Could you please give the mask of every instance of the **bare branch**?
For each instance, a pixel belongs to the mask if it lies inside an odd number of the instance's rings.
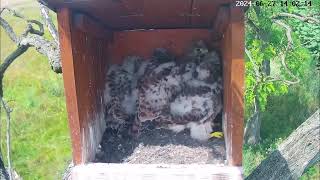
[[[299,80],[295,81],[290,81],[282,78],[276,77],[268,76],[266,80],[264,81],[267,82],[273,82],[280,81],[285,84],[287,85],[291,85],[296,84],[300,82]]]
[[[46,26],[47,26],[50,33],[53,38],[58,45],[59,45],[59,38],[57,30],[52,20],[52,19],[49,14],[49,10],[48,10],[47,6],[46,6],[40,2],[39,1],[40,8],[40,12],[42,17],[44,18]]]
[[[1,105],[4,109],[7,117],[7,131],[6,135],[7,143],[7,149],[8,173],[1,173],[1,175],[4,174],[7,180],[7,175],[10,180],[13,180],[12,173],[11,157],[10,130],[10,123],[11,119],[10,114],[12,111],[3,98],[3,78],[6,71],[13,62],[21,55],[28,50],[29,47],[35,47],[38,52],[45,55],[49,58],[49,62],[51,66],[55,72],[61,72],[60,54],[57,42],[53,41],[53,42],[48,41],[43,37],[44,31],[43,24],[38,21],[34,20],[30,20],[19,14],[15,11],[8,8],[0,9],[0,15],[2,14],[4,10],[8,10],[13,16],[20,18],[27,22],[27,26],[25,30],[20,37],[16,35],[9,23],[0,16],[0,25],[1,25],[12,41],[16,43],[17,49],[11,53],[8,57],[7,56],[1,65],[0,63],[0,112],[1,110]],[[1,156],[0,159],[1,171],[6,171],[2,162]],[[34,25],[38,26],[39,29],[34,29]]]
[[[20,42],[19,41],[18,37],[17,36],[13,30],[13,29],[6,20],[4,20],[1,16],[0,18],[0,24],[8,35],[11,40],[16,43]]]
[[[292,31],[290,26],[284,23],[283,21],[279,20],[274,20],[275,23],[285,29],[288,42],[287,46],[287,50],[285,51],[289,51],[288,50],[293,48],[293,42],[291,34]]]
[[[256,75],[256,79],[261,77],[260,72],[259,74],[259,69],[256,63],[252,57],[250,51],[246,48],[245,47],[245,52],[249,59],[252,63],[254,71]]]
[[[27,22],[27,26],[23,34],[19,37],[14,33],[11,27],[5,20],[0,17],[1,23],[1,25],[5,30],[10,37],[18,46],[22,46],[35,47],[36,50],[40,53],[48,57],[49,61],[49,63],[54,72],[58,73],[62,73],[62,68],[60,59],[61,59],[60,55],[59,44],[54,41],[50,41],[46,40],[43,36],[44,32],[43,24],[38,21],[34,20],[29,20],[24,17],[13,10],[6,8],[11,14],[26,21]],[[32,26],[36,24],[39,28],[39,30],[37,30]]]
[[[291,84],[295,84],[300,82],[300,79],[294,75],[290,69],[288,67],[285,61],[287,52],[293,48],[293,42],[291,32],[292,32],[291,27],[280,20],[274,20],[274,22],[280,26],[285,29],[286,33],[286,35],[288,42],[285,51],[279,54],[279,58],[281,61],[282,66],[284,67],[286,71],[295,81],[284,80],[288,82],[285,83]]]
[[[320,23],[320,20],[316,18],[308,16],[304,16],[299,14],[294,14],[283,12],[284,13],[280,13],[272,17],[274,19],[281,17],[288,17],[296,19],[304,22],[313,23]]]
[[[34,20],[27,20],[28,24],[27,23],[27,27],[25,31],[22,35],[23,36],[25,36],[23,37],[27,36],[28,33],[35,34],[41,36],[45,35],[44,34],[44,31],[43,24],[38,21]],[[36,24],[39,28],[39,30],[34,29],[32,25],[32,24]]]
[[[7,152],[7,156],[8,170],[9,180],[11,180],[13,179],[12,176],[11,153],[11,143],[10,128],[11,118],[10,113],[11,115],[12,110],[3,99],[1,95],[0,97],[1,103],[5,111],[6,115],[7,122],[6,137]]]
[[[32,46],[40,53],[48,57],[49,63],[53,71],[57,73],[61,73],[62,71],[61,66],[62,68],[61,63],[60,58],[61,60],[60,54],[60,50],[57,44],[53,41],[49,41],[44,38],[44,37],[32,34],[22,40],[20,44],[23,44]]]
[[[295,84],[300,82],[300,79],[294,75],[290,69],[288,67],[285,61],[286,57],[286,54],[282,53],[281,52],[280,57],[281,63],[282,65],[285,69],[288,74],[294,79],[295,79],[295,81],[291,81],[290,80],[291,84]]]
[[[286,24],[282,21],[277,19],[273,19],[273,22],[278,25],[285,29],[287,39],[288,43],[284,52],[280,53],[279,56],[278,56],[281,61],[281,63],[284,68],[289,75],[294,79],[296,79],[294,81],[288,80],[284,78],[277,78],[268,76],[266,82],[269,82],[280,81],[288,85],[290,85],[295,84],[300,82],[299,78],[296,77],[291,71],[288,67],[285,61],[287,52],[293,48],[293,40],[291,35],[292,31],[290,26]],[[269,39],[268,36],[267,32],[264,32],[257,27],[252,20],[248,18],[247,21],[250,26],[254,28],[257,33],[259,34],[259,38],[261,38],[263,40]],[[245,48],[245,53],[246,53],[250,61],[252,62],[256,77],[257,78],[261,77],[260,73],[259,72],[259,68],[252,58],[249,51],[246,49]]]
[[[24,20],[27,20],[23,15],[19,13],[12,9],[6,7],[2,9],[1,9],[0,13],[1,13],[5,10],[6,10],[11,14],[16,17],[20,18]]]
[[[9,55],[0,66],[0,78],[2,78],[2,77],[9,66],[13,63],[15,59],[25,52],[28,48],[28,46],[24,45],[23,46],[19,46],[16,50]],[[4,95],[3,94],[2,95],[0,91],[0,96]],[[1,92],[1,88],[0,90]]]

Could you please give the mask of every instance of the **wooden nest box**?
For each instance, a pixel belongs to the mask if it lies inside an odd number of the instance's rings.
[[[180,179],[187,174],[197,179],[197,174],[208,175],[208,179],[216,179],[213,177],[241,177],[242,153],[244,99],[243,95],[244,91],[244,13],[243,9],[235,6],[235,1],[231,0],[41,0],[53,10],[57,12],[64,82],[69,125],[72,143],[74,163],[80,167],[77,172],[73,174],[74,178],[83,179],[103,176],[104,173],[109,174],[113,172],[122,175],[130,172],[136,175],[141,171],[140,179],[148,175],[153,175],[161,177],[175,177],[180,171]],[[149,165],[101,164],[96,166],[87,166],[81,165],[92,161],[105,128],[103,96],[108,65],[112,63],[120,63],[124,57],[131,55],[138,55],[146,58],[150,57],[153,50],[158,47],[167,48],[177,56],[181,56],[187,47],[195,40],[204,40],[212,48],[218,49],[223,57],[224,101],[223,125],[226,148],[226,165],[222,167],[213,165],[188,165],[161,167]],[[92,174],[87,176],[82,175],[92,168]],[[135,177],[130,175],[127,179]]]

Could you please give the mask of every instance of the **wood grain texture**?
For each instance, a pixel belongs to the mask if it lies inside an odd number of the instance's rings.
[[[221,40],[221,37],[222,39],[224,33],[225,33],[227,28],[229,24],[230,12],[230,6],[226,6],[228,5],[224,6],[220,6],[218,10],[218,12],[213,22],[212,31],[213,29],[213,40]]]
[[[225,134],[226,150],[228,165],[241,166],[242,164],[242,152],[243,130],[244,106],[244,69],[245,71],[244,62],[244,20],[243,22],[244,14],[243,9],[235,7],[231,7],[229,13],[230,11],[230,21],[227,28],[221,41],[221,46],[222,54],[224,61],[223,65],[224,91],[224,103],[223,126]]]
[[[242,179],[242,169],[238,167],[223,166],[205,165],[178,165],[156,164],[152,165],[130,164],[112,164],[95,163],[91,164],[77,166],[73,169],[72,174],[72,179],[80,180],[95,179],[114,180],[112,179],[133,180],[187,180],[185,179],[192,180],[238,180]]]
[[[61,49],[63,73],[64,82],[68,115],[73,151],[73,159],[76,164],[89,161],[93,159],[95,152],[104,130],[104,107],[103,96],[107,57],[105,49],[107,45],[107,39],[98,38],[80,30],[74,26],[72,11],[67,8],[58,9],[58,19]]]
[[[204,40],[208,45],[213,46],[213,42],[211,42],[211,31],[204,29],[163,29],[159,30],[146,30],[124,31],[114,32],[113,41],[109,46],[108,49],[110,55],[110,59],[112,59],[112,63],[120,63],[126,57],[132,55],[137,55],[141,56],[149,59],[154,49],[160,47],[168,49],[171,52],[178,57],[181,57],[187,51],[191,44],[195,42],[200,40]]]
[[[103,26],[100,22],[87,16],[87,15],[80,13],[75,13],[73,16],[73,23],[75,27],[76,28],[81,31],[85,33],[95,37],[96,38],[100,38],[104,39],[106,38],[108,39],[112,38],[112,31],[108,29],[108,27]]]
[[[67,7],[89,15],[102,22],[109,27],[115,30],[144,29],[153,29],[158,28],[162,29],[181,28],[211,28],[217,12],[219,5],[234,3],[233,0],[132,0],[128,1],[120,0],[83,0],[79,1],[75,0],[70,0],[66,1],[62,0],[41,0],[48,4],[51,9],[55,10],[60,7]]]
[[[274,151],[246,178],[249,180],[254,180],[259,179],[263,180],[274,179],[299,179],[306,170],[310,167],[319,162],[320,158],[320,145],[319,141],[320,133],[320,111],[319,109],[312,115],[293,132],[283,143],[279,145],[279,148]]]
[[[109,63],[120,63],[124,57],[131,55],[139,55],[149,59],[154,48],[161,47],[167,48],[177,56],[181,56],[193,42],[201,39],[206,41],[211,48],[216,48],[217,41],[211,41],[216,37],[222,37],[219,48],[223,55],[224,81],[224,127],[226,142],[228,165],[241,166],[242,162],[243,111],[244,79],[244,29],[243,10],[232,6],[228,8],[222,7],[218,8],[220,12],[216,19],[211,15],[205,15],[209,8],[202,7],[207,3],[218,7],[210,1],[193,0],[185,4],[181,1],[175,0],[178,5],[182,3],[181,12],[189,6],[189,13],[202,13],[209,19],[198,19],[191,16],[182,20],[170,19],[170,12],[162,11],[167,5],[155,0],[147,3],[143,0],[125,1],[106,1],[94,0],[90,3],[86,0],[77,2],[72,0],[68,1],[55,1],[47,0],[52,7],[57,8],[64,81],[69,123],[73,149],[73,160],[78,164],[92,160],[103,132],[104,126],[103,92],[105,79],[105,73]],[[182,25],[187,27],[191,26],[195,29],[165,29],[122,31],[111,31],[105,29],[106,26],[98,22],[110,18],[110,24],[120,17],[135,18],[129,21],[118,21],[124,24],[130,29],[140,27],[167,27],[174,28]],[[152,15],[153,10],[159,13],[164,13],[159,17],[149,17],[145,19],[138,14],[144,13]],[[208,23],[213,25],[213,29],[199,29],[195,28],[195,27]],[[80,16],[75,16],[69,8],[79,9],[85,12]],[[102,7],[112,8],[110,17],[102,18],[109,15],[107,9],[102,9]],[[156,19],[163,17],[170,20],[164,20]],[[218,3],[228,3],[223,1],[214,1]],[[84,13],[89,14],[96,18],[91,18]],[[119,25],[115,28],[125,28]],[[99,15],[99,11],[104,14]],[[189,22],[184,25],[184,21]]]
[[[78,108],[78,100],[76,92],[75,75],[74,71],[74,67],[71,37],[71,22],[72,24],[71,14],[70,10],[66,8],[58,9],[57,15],[58,21],[58,29],[60,41],[60,45],[62,64],[64,84],[65,93],[67,105],[68,119],[71,138],[72,141],[73,159],[76,163],[81,162],[81,149],[82,143],[81,138],[79,113]]]

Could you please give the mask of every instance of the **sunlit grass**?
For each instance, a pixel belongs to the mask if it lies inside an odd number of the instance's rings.
[[[12,160],[14,169],[25,179],[58,179],[61,175],[65,166],[71,158],[71,152],[69,134],[67,123],[67,117],[62,79],[62,76],[54,73],[49,67],[47,59],[35,50],[30,48],[30,50],[17,59],[8,70],[5,75],[4,84],[4,96],[14,110],[12,113],[12,127],[11,131],[12,139]],[[15,49],[15,44],[9,39],[1,27],[1,61],[11,52]],[[32,3],[25,6],[18,6],[19,12],[27,17],[31,18],[40,19],[39,12],[36,7],[31,8],[36,3]],[[13,27],[18,34],[22,32],[25,26],[24,22],[7,14],[5,18]],[[2,153],[5,155],[5,142],[1,141]],[[4,127],[5,123],[4,114],[2,113],[1,125]],[[2,129],[2,140],[5,137],[4,128]]]

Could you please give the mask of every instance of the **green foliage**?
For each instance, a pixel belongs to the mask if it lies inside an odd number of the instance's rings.
[[[299,13],[303,15],[308,15],[306,12],[310,13],[310,11],[302,11],[297,8],[283,8],[279,7],[271,9],[266,7],[256,8],[258,7],[249,9],[246,15],[249,20],[246,27],[246,47],[251,54],[252,60],[246,57],[246,93],[245,91],[247,113],[250,113],[250,109],[252,109],[255,97],[258,99],[260,108],[263,112],[267,104],[268,98],[271,95],[279,95],[286,94],[289,88],[288,84],[282,81],[270,81],[271,78],[276,79],[285,79],[291,81],[295,81],[295,78],[290,75],[281,64],[280,54],[285,52],[288,42],[286,34],[284,30],[273,22],[271,18],[281,12],[286,12]],[[319,52],[319,37],[315,36],[319,33],[320,26],[312,25],[305,26],[306,22],[296,20],[294,21],[287,18],[283,20],[284,22],[298,30],[292,32],[293,43],[293,49],[286,53],[286,62],[290,70],[296,77],[301,78],[304,71],[304,65],[308,60],[313,59],[315,62],[315,57]],[[264,66],[265,61],[270,61],[271,75],[267,74]],[[314,32],[308,34],[309,30],[314,30]],[[258,76],[255,70],[255,66],[260,76]],[[311,41],[305,42],[306,39]]]
[[[271,152],[276,149],[278,145],[282,143],[284,139],[285,139],[301,124],[312,114],[314,113],[319,106],[318,102],[312,94],[314,92],[307,91],[301,86],[297,86],[299,87],[290,88],[286,94],[282,95],[271,95],[268,99],[268,103],[264,112],[261,113],[262,123],[261,134],[262,142],[256,146],[251,146],[245,145],[243,151],[243,164],[245,176],[249,175]],[[308,169],[308,171],[303,175],[301,179],[320,179],[319,164],[318,164]],[[303,80],[307,80],[311,78],[307,73],[303,79]],[[312,99],[308,98],[311,96],[314,98]]]
[[[248,10],[246,16],[259,28],[259,32],[248,22],[246,26],[246,47],[249,51],[258,69],[261,76],[257,78],[254,68],[253,62],[246,56],[246,76],[245,83],[246,87],[245,96],[245,117],[249,118],[252,113],[254,99],[257,94],[260,102],[261,115],[261,134],[262,142],[256,146],[244,146],[243,159],[245,175],[247,176],[264,159],[287,137],[319,107],[320,93],[319,95],[320,84],[319,80],[320,78],[319,71],[316,70],[316,63],[319,58],[320,40],[319,24],[312,24],[289,18],[281,18],[282,21],[292,27],[293,49],[286,54],[286,62],[292,73],[300,79],[299,83],[294,85],[290,85],[277,81],[268,82],[268,76],[264,72],[263,60],[270,60],[270,65],[271,69],[270,76],[284,78],[292,81],[292,77],[285,71],[278,57],[279,53],[283,52],[287,45],[287,38],[284,30],[272,22],[271,17],[281,12],[297,13],[308,16],[320,12],[320,1],[317,0],[313,2],[313,7],[305,8],[289,7],[261,8],[257,10],[260,13],[256,13],[253,8]],[[301,179],[320,179],[319,164],[310,168]],[[320,19],[319,15],[314,17]],[[255,87],[257,90],[255,94]]]
[[[278,55],[284,52],[287,46],[287,38],[284,31],[279,27],[275,25],[270,18],[282,10],[278,8],[271,11],[270,9],[264,8],[259,9],[259,14],[252,8],[247,12],[247,16],[256,26],[259,30],[251,26],[247,26],[246,31],[247,32],[246,39],[246,47],[249,51],[252,58],[252,62],[247,56],[246,61],[246,107],[251,107],[254,102],[255,95],[258,95],[259,103],[261,110],[265,110],[268,96],[274,94],[280,95],[288,92],[288,85],[280,81],[270,81],[269,76],[269,75],[264,72],[263,62],[267,60],[270,61],[271,74],[270,76],[276,78],[280,77],[283,79],[288,79],[292,78],[284,69],[281,64],[281,61]],[[290,70],[294,72],[296,76],[301,77],[301,73],[298,72],[305,60],[310,59],[309,53],[305,48],[301,46],[298,38],[295,36],[293,37],[294,43],[294,50],[287,52],[286,61]],[[254,70],[254,63],[257,67],[260,76],[259,78]],[[255,87],[257,91],[254,91]]]

